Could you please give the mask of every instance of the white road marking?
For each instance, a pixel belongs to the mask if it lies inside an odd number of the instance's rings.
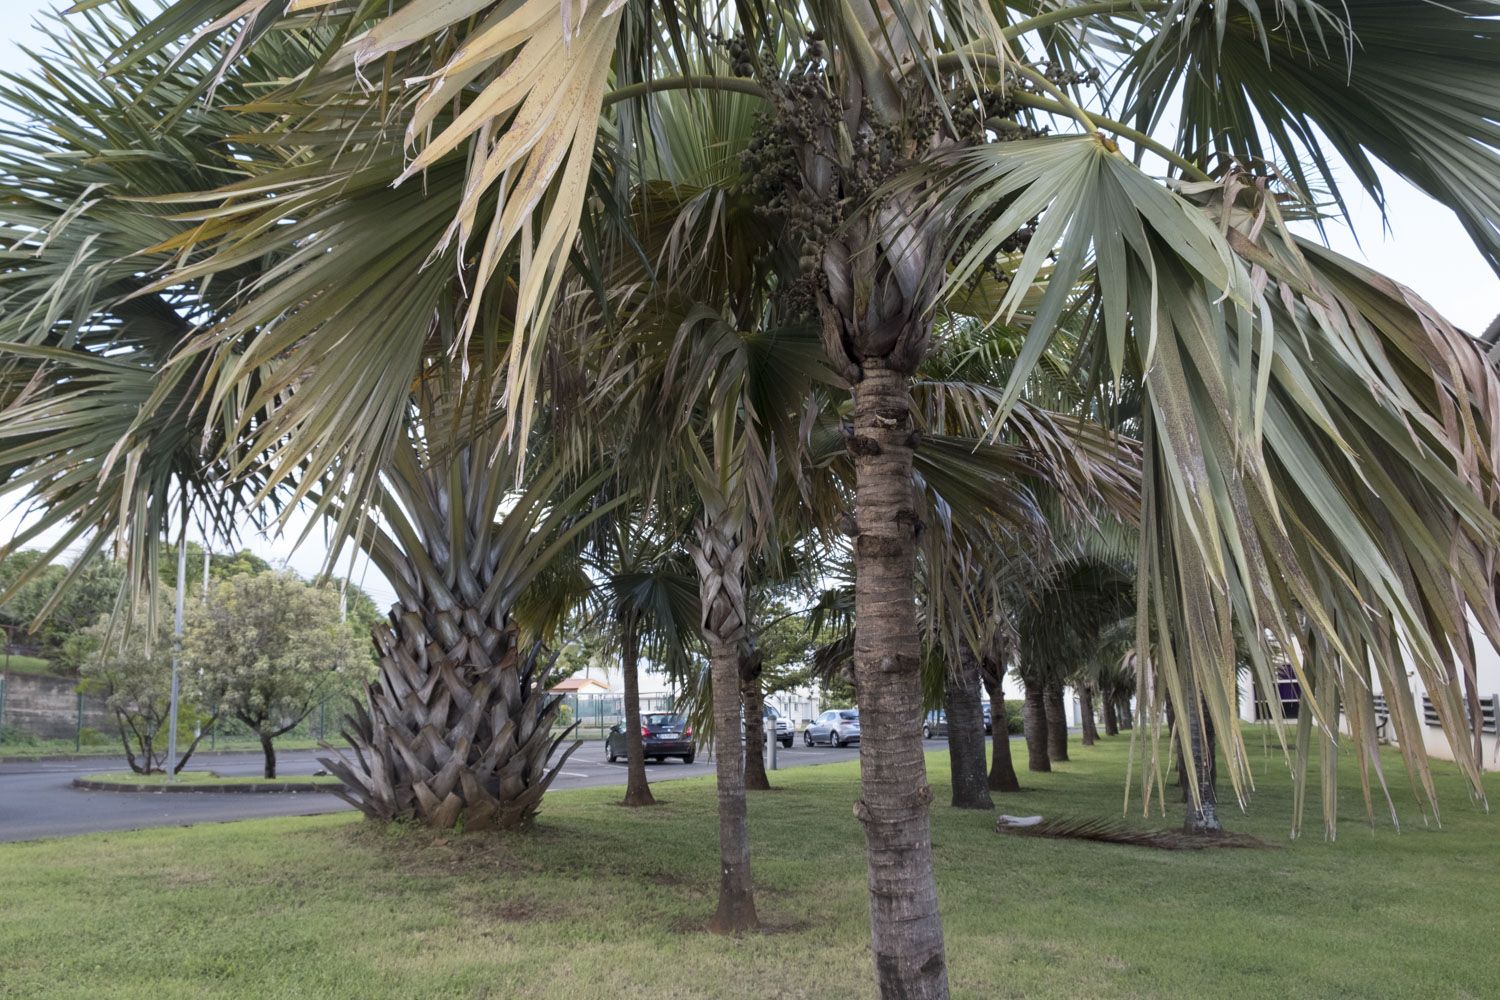
[[[592,776],[587,773],[564,771],[558,773],[563,776],[569,776],[581,778],[588,778]]]

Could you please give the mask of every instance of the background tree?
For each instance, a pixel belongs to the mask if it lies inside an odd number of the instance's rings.
[[[214,586],[207,605],[192,604],[183,640],[185,676],[190,699],[240,721],[259,738],[264,756],[264,777],[276,778],[275,739],[294,729],[324,699],[341,687],[346,690],[367,679],[362,668],[369,662],[341,619],[337,594],[330,589],[311,586],[289,572],[268,571],[234,576]]]
[[[1018,632],[1029,706],[1033,706],[1032,687],[1042,690],[1041,742],[1045,744],[1047,762],[1066,760],[1068,733],[1063,694],[1064,685],[1087,676],[1089,667],[1108,635],[1134,610],[1134,583],[1130,566],[1085,552],[1065,555],[1046,569],[1039,588],[1018,614]],[[1032,746],[1033,736],[1028,732],[1028,747]],[[1033,723],[1032,714],[1028,714],[1028,727]]]
[[[211,590],[215,584],[235,576],[268,572],[274,569],[269,562],[247,549],[231,552],[214,552],[209,555],[209,582]],[[200,596],[203,592],[203,558],[205,550],[201,543],[188,540],[186,559],[186,586],[189,594]],[[167,588],[176,589],[177,553],[173,551],[160,553],[158,565],[158,577]]]
[[[1013,732],[1011,713],[1004,694],[1004,679],[1016,646],[1012,623],[1002,608],[996,608],[988,617],[992,631],[980,659],[981,677],[991,704],[991,764],[987,779],[987,786],[991,791],[1016,792],[1021,790],[1012,755],[1010,738]]]
[[[102,699],[115,720],[129,767],[139,774],[165,773],[171,696],[173,635],[170,623],[164,617],[152,635],[139,626],[125,631],[121,621],[106,613],[93,624],[70,637],[65,644],[65,657],[77,667],[81,693]],[[183,770],[202,738],[211,731],[219,714],[211,708],[195,711],[190,699],[180,709],[178,729],[193,725],[197,731],[177,760],[173,773]]]
[[[119,564],[100,557],[79,559],[72,567],[46,563],[46,554],[36,550],[25,550],[0,560],[0,594],[11,593],[10,597],[0,606],[0,625],[10,626],[6,633],[15,637],[16,644],[31,646],[39,655],[53,660],[56,668],[67,669],[75,658],[64,654],[64,647],[70,637],[94,625],[100,616],[114,613],[120,598],[125,569]]]
[[[593,532],[583,555],[594,579],[593,592],[587,601],[595,607],[591,622],[581,626],[586,630],[597,627],[604,635],[608,652],[618,652],[623,682],[623,721],[627,755],[627,779],[624,806],[654,805],[646,774],[640,715],[639,674],[643,654],[670,675],[680,677],[687,673],[691,650],[695,647],[699,613],[696,578],[675,537],[654,529],[644,518],[640,504],[626,504],[611,511]]]

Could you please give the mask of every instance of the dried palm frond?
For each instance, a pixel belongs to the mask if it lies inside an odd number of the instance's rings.
[[[1215,848],[1266,848],[1271,846],[1251,835],[1226,832],[1212,835],[1190,833],[1175,829],[1144,829],[1131,826],[1119,820],[1088,817],[1070,817],[1046,819],[1028,825],[1011,822],[1015,817],[1000,816],[996,824],[997,832],[1040,838],[1082,840],[1168,850],[1197,850]]]

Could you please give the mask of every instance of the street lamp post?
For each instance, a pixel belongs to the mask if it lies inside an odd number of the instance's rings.
[[[179,709],[180,669],[184,623],[186,578],[186,512],[184,512],[183,530],[179,540],[174,620],[173,653],[171,667],[168,745],[168,763],[166,779],[169,783],[174,779],[177,763],[177,732]]]

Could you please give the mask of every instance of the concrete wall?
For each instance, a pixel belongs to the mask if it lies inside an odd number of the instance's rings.
[[[79,698],[74,680],[38,675],[10,674],[4,680],[3,704],[0,708],[0,727],[12,729],[22,734],[45,740],[73,740],[79,725]],[[100,698],[84,698],[82,726],[113,734],[113,720]]]

